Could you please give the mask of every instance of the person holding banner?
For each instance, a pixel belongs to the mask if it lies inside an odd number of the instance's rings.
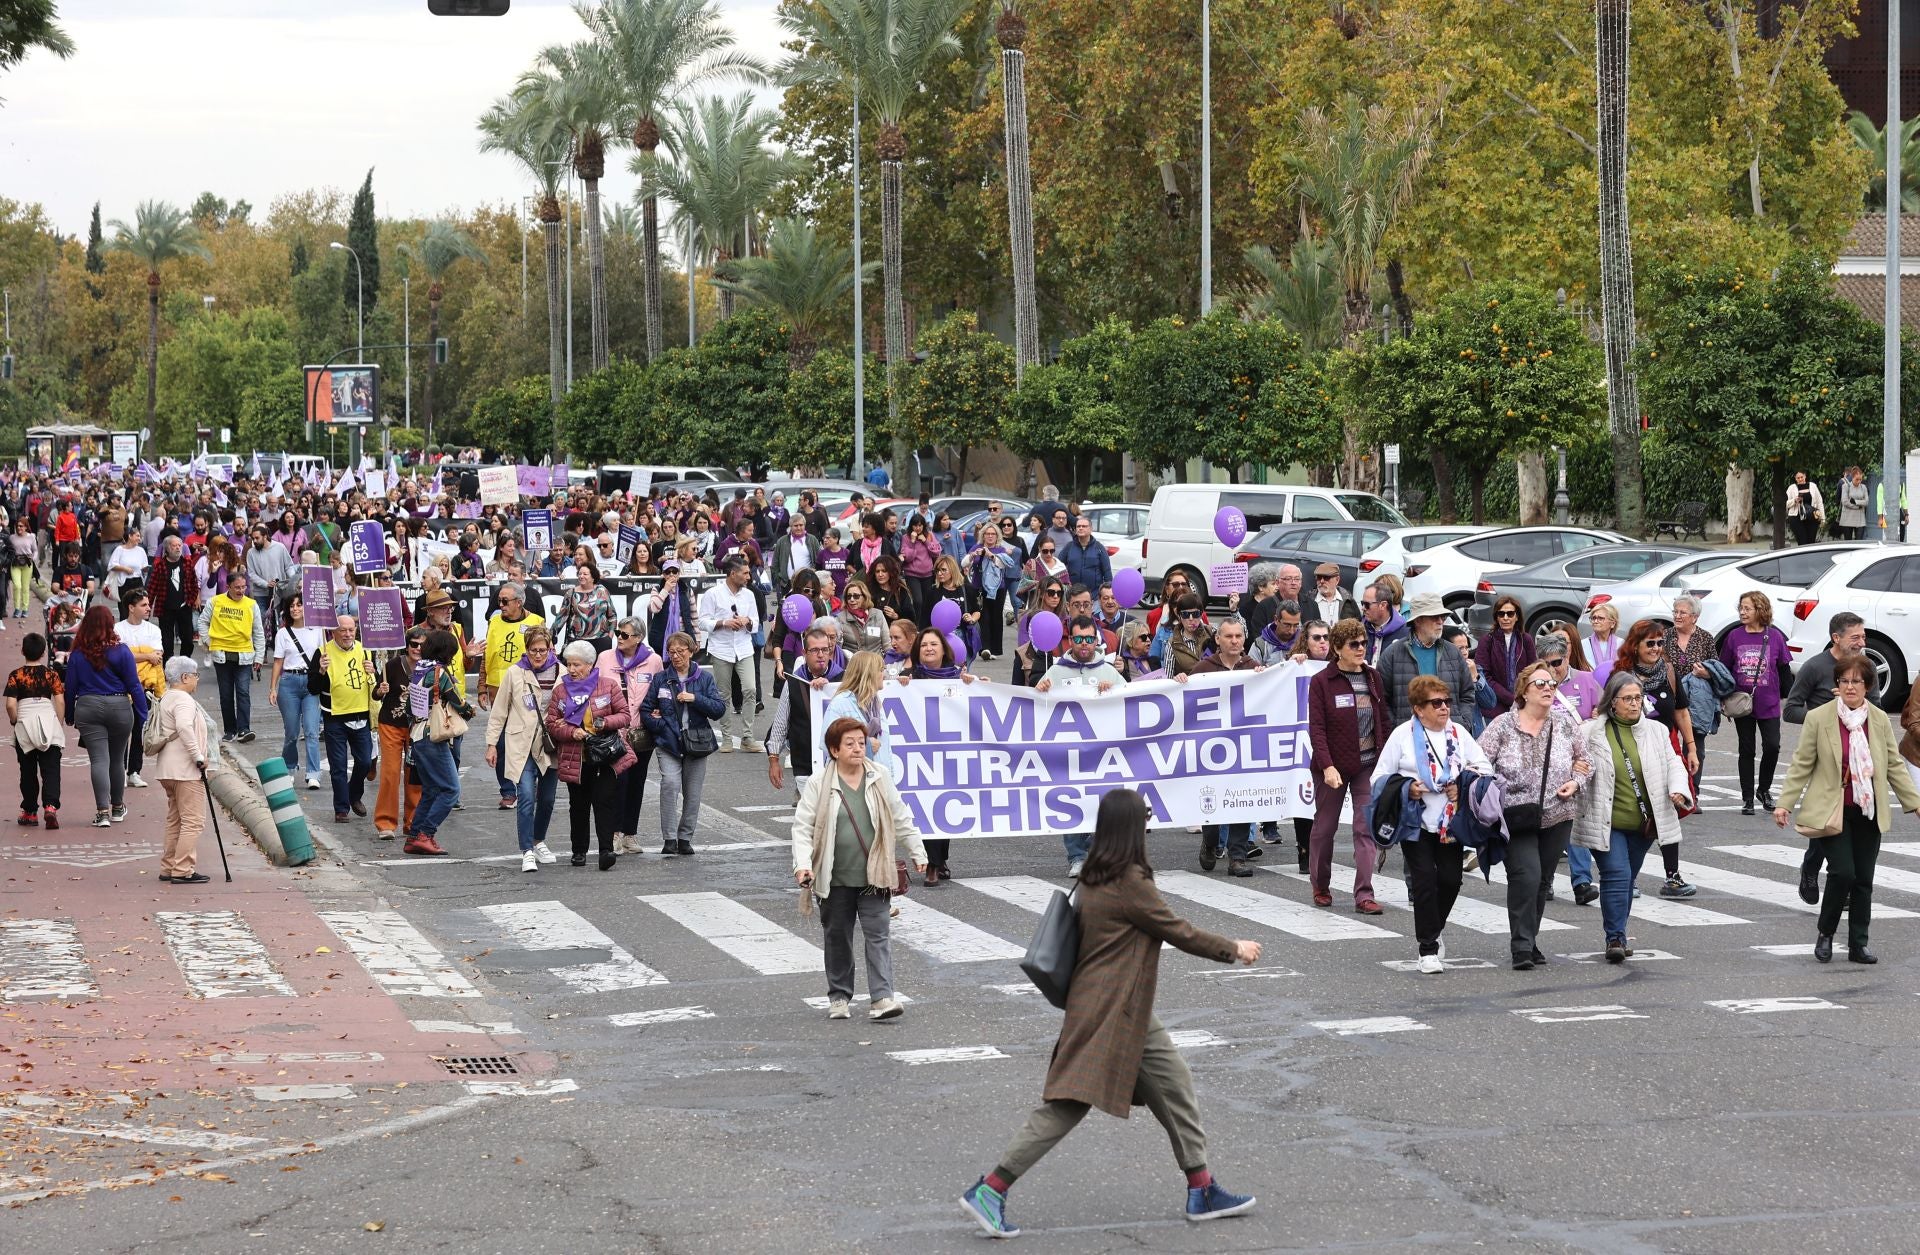
[[[1033,687],[1037,693],[1059,692],[1081,695],[1104,694],[1125,683],[1127,678],[1101,653],[1101,633],[1090,616],[1078,616],[1068,626],[1068,648],[1058,661]],[[1069,833],[1062,837],[1067,863],[1067,876],[1074,879],[1081,875],[1093,838],[1092,833]]]
[[[702,799],[707,760],[722,735],[712,724],[728,712],[713,676],[693,663],[694,641],[686,632],[675,632],[666,641],[667,666],[653,676],[640,713],[652,736],[662,765],[660,819],[663,841],[662,854],[693,855],[692,840]]]
[[[232,569],[224,590],[208,602],[207,635],[219,689],[223,727],[222,742],[251,743],[256,737],[251,728],[251,684],[266,653],[266,636],[258,605],[250,595],[245,569]]]
[[[664,666],[661,657],[648,646],[640,619],[631,616],[621,619],[614,629],[614,646],[601,652],[596,665],[600,674],[620,685],[633,719],[625,736],[636,757],[635,766],[616,777],[613,813],[613,841],[615,853],[641,853],[637,829],[654,748],[652,738],[638,716],[652,679]],[[532,650],[533,634],[542,629],[529,629],[529,656]]]
[[[1248,634],[1246,622],[1237,615],[1227,615],[1214,630],[1214,651],[1196,664],[1191,671],[1173,676],[1177,682],[1186,683],[1192,676],[1241,671],[1261,672],[1266,668],[1245,653]],[[1228,876],[1247,878],[1253,875],[1249,862],[1262,856],[1262,851],[1252,843],[1253,826],[1250,822],[1208,826],[1203,827],[1200,865],[1203,871],[1211,871],[1216,863],[1215,851],[1224,842],[1229,860]]]

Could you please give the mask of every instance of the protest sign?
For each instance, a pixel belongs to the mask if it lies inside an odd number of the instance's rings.
[[[398,588],[373,588],[360,591],[360,640],[368,649],[393,650],[405,649],[405,628],[403,612],[403,595]]]
[[[387,563],[383,525],[377,520],[361,520],[351,524],[349,530],[349,557],[352,570],[357,574],[366,574],[387,570]]]
[[[480,467],[477,474],[480,502],[484,505],[512,505],[518,500],[519,490],[516,468],[511,466]]]
[[[532,552],[541,553],[552,549],[552,511],[546,508],[530,508],[522,511],[522,523],[525,547]]]
[[[336,626],[334,591],[331,567],[326,566],[301,566],[301,589],[305,626],[326,628],[330,629]]]
[[[1249,569],[1246,563],[1212,564],[1209,569],[1208,582],[1208,594],[1223,596],[1233,593],[1246,593],[1249,587]]]

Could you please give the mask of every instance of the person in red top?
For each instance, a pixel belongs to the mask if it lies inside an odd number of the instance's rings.
[[[79,524],[71,498],[67,498],[60,501],[59,510],[53,522],[53,530],[56,547],[70,542],[77,545],[81,539]]]

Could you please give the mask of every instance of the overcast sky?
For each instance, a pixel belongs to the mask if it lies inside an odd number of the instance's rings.
[[[186,208],[203,190],[254,204],[256,222],[277,195],[312,187],[357,188],[370,165],[382,217],[430,216],[514,199],[527,189],[508,158],[478,152],[474,121],[546,44],[574,41],[585,30],[563,0],[517,0],[502,18],[435,18],[422,0],[59,0],[59,21],[78,48],[65,62],[37,50],[0,82],[0,196],[43,204],[58,230],[84,235],[93,202],[101,201],[104,218],[132,218],[136,201],[163,198]],[[741,47],[772,61],[781,55],[774,0],[718,0]],[[624,201],[634,188],[624,152],[615,153],[602,194]]]

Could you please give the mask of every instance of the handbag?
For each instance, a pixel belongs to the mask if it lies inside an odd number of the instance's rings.
[[[1019,966],[1047,1001],[1056,1008],[1065,1008],[1078,953],[1080,934],[1078,911],[1071,898],[1071,893],[1056,890],[1043,913]]]
[[[427,722],[428,738],[435,743],[447,743],[465,734],[468,729],[468,722],[443,695],[430,709]]]
[[[602,729],[589,733],[582,745],[583,758],[586,762],[597,766],[610,767],[619,762],[627,752],[626,743],[616,730]]]
[[[689,720],[681,726],[681,743],[682,755],[688,757],[702,757],[718,752],[718,738],[709,722],[694,726]]]
[[[907,860],[895,858],[895,884],[889,892],[895,895],[905,895],[909,892],[910,880]],[[850,808],[846,808],[846,814],[853,827],[864,858],[870,858],[870,845],[865,833],[861,830],[858,817]]]
[[[1531,803],[1518,803],[1505,808],[1504,815],[1510,839],[1518,839],[1537,836],[1543,827],[1544,797],[1551,757],[1554,729],[1552,717],[1549,713],[1547,737],[1543,759],[1538,801]]]
[[[1752,716],[1754,701],[1752,693],[1742,690],[1737,690],[1723,699],[1720,704],[1722,714],[1728,717],[1737,719]]]
[[[1838,835],[1842,829],[1842,805],[1837,803],[1826,824],[1816,825],[1796,822],[1795,829],[1801,836],[1809,838],[1822,838]]]

